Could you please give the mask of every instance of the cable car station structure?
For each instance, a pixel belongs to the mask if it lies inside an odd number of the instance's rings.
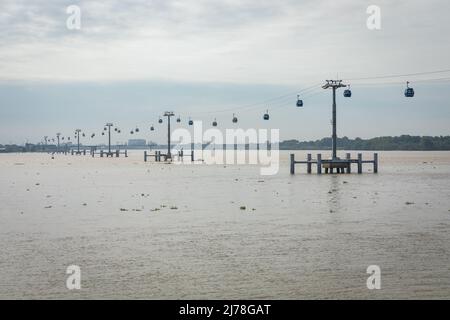
[[[350,153],[346,153],[346,158],[342,159],[337,156],[337,122],[336,118],[337,112],[336,95],[336,91],[341,88],[345,88],[348,86],[344,84],[343,85],[342,80],[326,80],[326,83],[321,87],[326,90],[332,88],[332,96],[333,100],[332,105],[332,155],[330,159],[323,159],[321,154],[317,154],[317,159],[312,159],[312,155],[308,153],[306,161],[296,161],[294,153],[290,155],[290,173],[295,175],[295,164],[307,164],[307,174],[312,174],[312,166],[313,164],[317,166],[317,174],[321,174],[323,169],[325,169],[325,173],[333,173],[335,169],[337,173],[351,173],[351,164],[357,164],[358,174],[362,174],[362,167],[363,163],[373,164],[373,172],[378,173],[378,154],[375,152],[373,160],[365,160],[363,161],[361,152],[356,159],[352,159]],[[344,91],[344,97],[348,98],[351,97],[351,92],[349,88]],[[298,98],[297,106],[303,106],[303,102]],[[404,96],[407,96],[406,91]]]

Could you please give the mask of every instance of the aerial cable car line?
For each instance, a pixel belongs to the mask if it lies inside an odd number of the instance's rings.
[[[344,78],[344,80],[349,81],[371,80],[376,79],[384,79],[402,77],[406,77],[424,75],[442,73],[450,72],[450,69],[442,69],[444,70],[440,70],[432,71],[415,73],[405,74],[387,75],[383,75],[370,77],[366,77],[356,78],[350,79]]]
[[[307,92],[303,97],[307,98],[324,92],[319,86],[314,85],[309,87],[302,90],[302,92]],[[288,95],[284,95],[280,100],[276,102],[277,106],[271,109],[278,109],[276,108],[287,106],[292,104],[292,92]],[[249,111],[253,111],[261,108],[261,105],[252,104],[252,109],[248,108],[241,112],[245,113]],[[269,120],[270,117],[267,109],[266,112],[263,116],[263,120]],[[233,114],[232,123],[237,123],[238,121],[236,114]],[[212,126],[216,127],[218,124],[217,118],[214,118],[213,123],[212,121]],[[193,121],[191,117],[189,117],[188,125],[193,126]],[[152,125],[151,132],[155,130]],[[263,107],[267,108],[267,104]],[[162,119],[160,119],[160,123],[162,123]],[[275,100],[274,98],[269,100]],[[208,113],[214,113],[213,111]]]
[[[374,82],[362,83],[358,83],[357,86],[368,86],[387,85],[394,85],[403,84],[406,82],[402,81],[394,81],[396,82],[390,81],[392,82]],[[450,79],[450,77],[447,77],[443,78],[438,78],[428,79],[414,80],[414,83],[423,83],[437,81],[449,81]]]
[[[275,108],[274,106],[269,109],[275,109],[281,106],[287,106],[292,104],[292,98],[293,94],[291,92],[291,94],[282,98],[275,102],[270,103],[270,105],[272,105],[276,104]],[[310,86],[312,87],[308,87],[308,89],[304,89],[303,92],[310,91],[303,95],[302,96],[302,97],[307,98],[324,92],[323,91],[319,86]],[[254,111],[267,109],[268,102],[267,104],[253,106],[252,108],[248,108],[244,110],[240,111],[240,113],[246,113]],[[212,115],[216,112],[211,112]]]
[[[243,106],[226,109],[219,110],[215,111],[199,112],[191,113],[194,114],[213,114],[229,112],[236,110],[240,110],[241,113],[246,109],[250,110],[254,110],[258,108],[262,105],[266,104],[271,101],[278,100],[291,96],[295,92],[291,92],[277,97],[271,98],[261,102]],[[357,81],[368,80],[385,79],[403,77],[407,77],[425,75],[443,73],[450,72],[450,69],[442,69],[433,71],[421,72],[404,74],[384,75],[369,77],[354,78],[346,79],[348,81]],[[296,92],[297,94],[306,92],[310,90],[314,91],[321,83],[302,89]],[[417,80],[413,82],[417,82],[436,81],[440,80],[444,81],[449,79],[447,78],[439,78],[435,79],[431,79]],[[405,82],[389,82],[388,84],[402,84]],[[348,92],[343,95],[349,97],[350,97],[352,92]],[[382,83],[374,83],[375,85],[378,84],[384,84]],[[301,95],[302,98],[306,96]],[[258,106],[255,108],[251,107]]]
[[[421,72],[405,74],[385,75],[347,79],[347,81],[375,80],[378,79],[385,79],[401,77],[407,77],[425,75],[443,73],[450,72],[450,69],[442,69],[433,71]],[[226,109],[210,112],[198,112],[192,114],[205,114],[222,113],[236,110],[240,109],[240,113],[245,111],[242,109],[247,109],[246,111],[258,109],[262,104],[267,104],[267,102],[276,100],[280,100],[283,98],[291,96],[294,92],[266,100],[259,103],[256,103],[240,107],[237,107]],[[320,83],[295,92],[297,93],[304,93],[309,90],[314,91],[320,86]],[[437,81],[445,81],[450,79],[448,78],[434,78],[436,79],[431,79],[415,80],[416,83],[420,82]],[[343,96],[351,97],[351,92],[346,91]],[[385,84],[402,84],[405,82],[389,82]],[[380,85],[384,83],[374,83],[376,85]],[[308,96],[301,95],[302,98]],[[256,105],[258,107],[251,108]],[[362,83],[357,85],[363,85]]]
[[[279,100],[276,107],[272,108],[273,109],[286,106],[280,101],[285,101],[286,99],[290,98],[293,92],[289,92],[291,93],[268,99],[262,102],[226,109],[210,112],[197,112],[192,114],[206,114],[221,113],[239,109],[242,112],[259,109],[263,103],[267,105],[267,102]],[[377,79],[386,79],[399,77],[414,76],[433,74],[450,72],[450,69],[416,73],[404,74],[359,78],[347,79],[350,81],[355,81]],[[297,91],[297,93],[303,92],[302,98],[308,98],[321,93],[323,91],[313,92],[318,89],[320,84],[317,84]],[[443,78],[425,79],[417,80],[414,82],[446,81],[450,80],[449,76]],[[405,92],[405,97],[414,97],[414,89],[409,87],[409,80]],[[387,83],[360,83],[359,86],[370,85],[399,84],[404,82],[389,82]],[[344,97],[351,97],[350,85],[348,89],[344,91]],[[303,106],[303,102],[300,98],[300,94],[298,94],[297,106]],[[263,117],[264,120],[269,120],[269,113],[267,109]],[[233,114],[232,122],[237,124],[237,117]],[[135,130],[130,132],[132,134],[140,132],[137,125]],[[215,118],[212,125],[217,127],[217,121]],[[193,122],[189,116],[189,125],[193,125]],[[178,117],[176,122],[180,123],[181,121],[180,117]],[[105,135],[106,127],[105,128],[101,135]],[[151,126],[151,131],[154,131],[154,125]],[[162,119],[160,117],[158,123],[162,123]],[[115,127],[116,132],[120,133],[120,131]],[[91,134],[91,138],[95,137],[95,134]],[[71,137],[66,137],[69,142]],[[245,111],[241,110],[243,109],[248,109]],[[61,140],[65,140],[63,136]],[[82,137],[85,137],[84,132]],[[300,100],[301,105],[298,104]]]
[[[292,97],[292,95],[300,93],[305,92],[314,88],[320,86],[321,82],[312,86],[299,90],[290,92],[286,94],[272,98],[270,98],[260,102],[231,108],[224,109],[212,111],[207,111],[193,112],[189,114],[193,115],[208,114],[213,114],[231,112],[237,110],[241,110],[249,108],[256,106],[259,106],[275,100],[278,100],[283,98]]]

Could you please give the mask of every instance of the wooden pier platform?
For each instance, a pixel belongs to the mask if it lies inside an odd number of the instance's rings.
[[[362,175],[362,170],[363,164],[373,164],[373,173],[378,173],[378,154],[374,153],[373,160],[363,160],[361,152],[360,154],[359,152],[356,159],[352,159],[350,153],[347,153],[345,159],[336,158],[334,159],[323,159],[321,154],[317,154],[316,159],[312,159],[312,155],[307,153],[307,159],[304,161],[296,161],[294,153],[290,155],[290,170],[291,174],[295,174],[295,164],[306,164],[307,168],[307,173],[310,174],[312,173],[312,166],[315,165],[317,169],[317,174],[322,174],[322,170],[323,168],[326,174],[330,173],[333,174],[336,170],[336,173],[346,173],[350,174],[352,171],[352,164],[357,164],[357,173]]]

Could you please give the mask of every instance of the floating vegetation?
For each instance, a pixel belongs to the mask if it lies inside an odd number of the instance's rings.
[[[407,205],[413,205],[414,203],[415,202],[410,202],[408,201],[404,203]]]
[[[173,210],[178,210],[178,207],[174,206],[171,206],[170,209]]]
[[[242,206],[241,205],[240,210],[246,210],[246,206]]]
[[[120,210],[121,212],[125,212],[129,210],[128,209],[122,208]]]

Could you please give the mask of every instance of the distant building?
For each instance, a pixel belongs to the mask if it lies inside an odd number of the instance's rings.
[[[128,142],[128,146],[133,147],[145,147],[146,145],[146,140],[144,139],[129,139]]]

